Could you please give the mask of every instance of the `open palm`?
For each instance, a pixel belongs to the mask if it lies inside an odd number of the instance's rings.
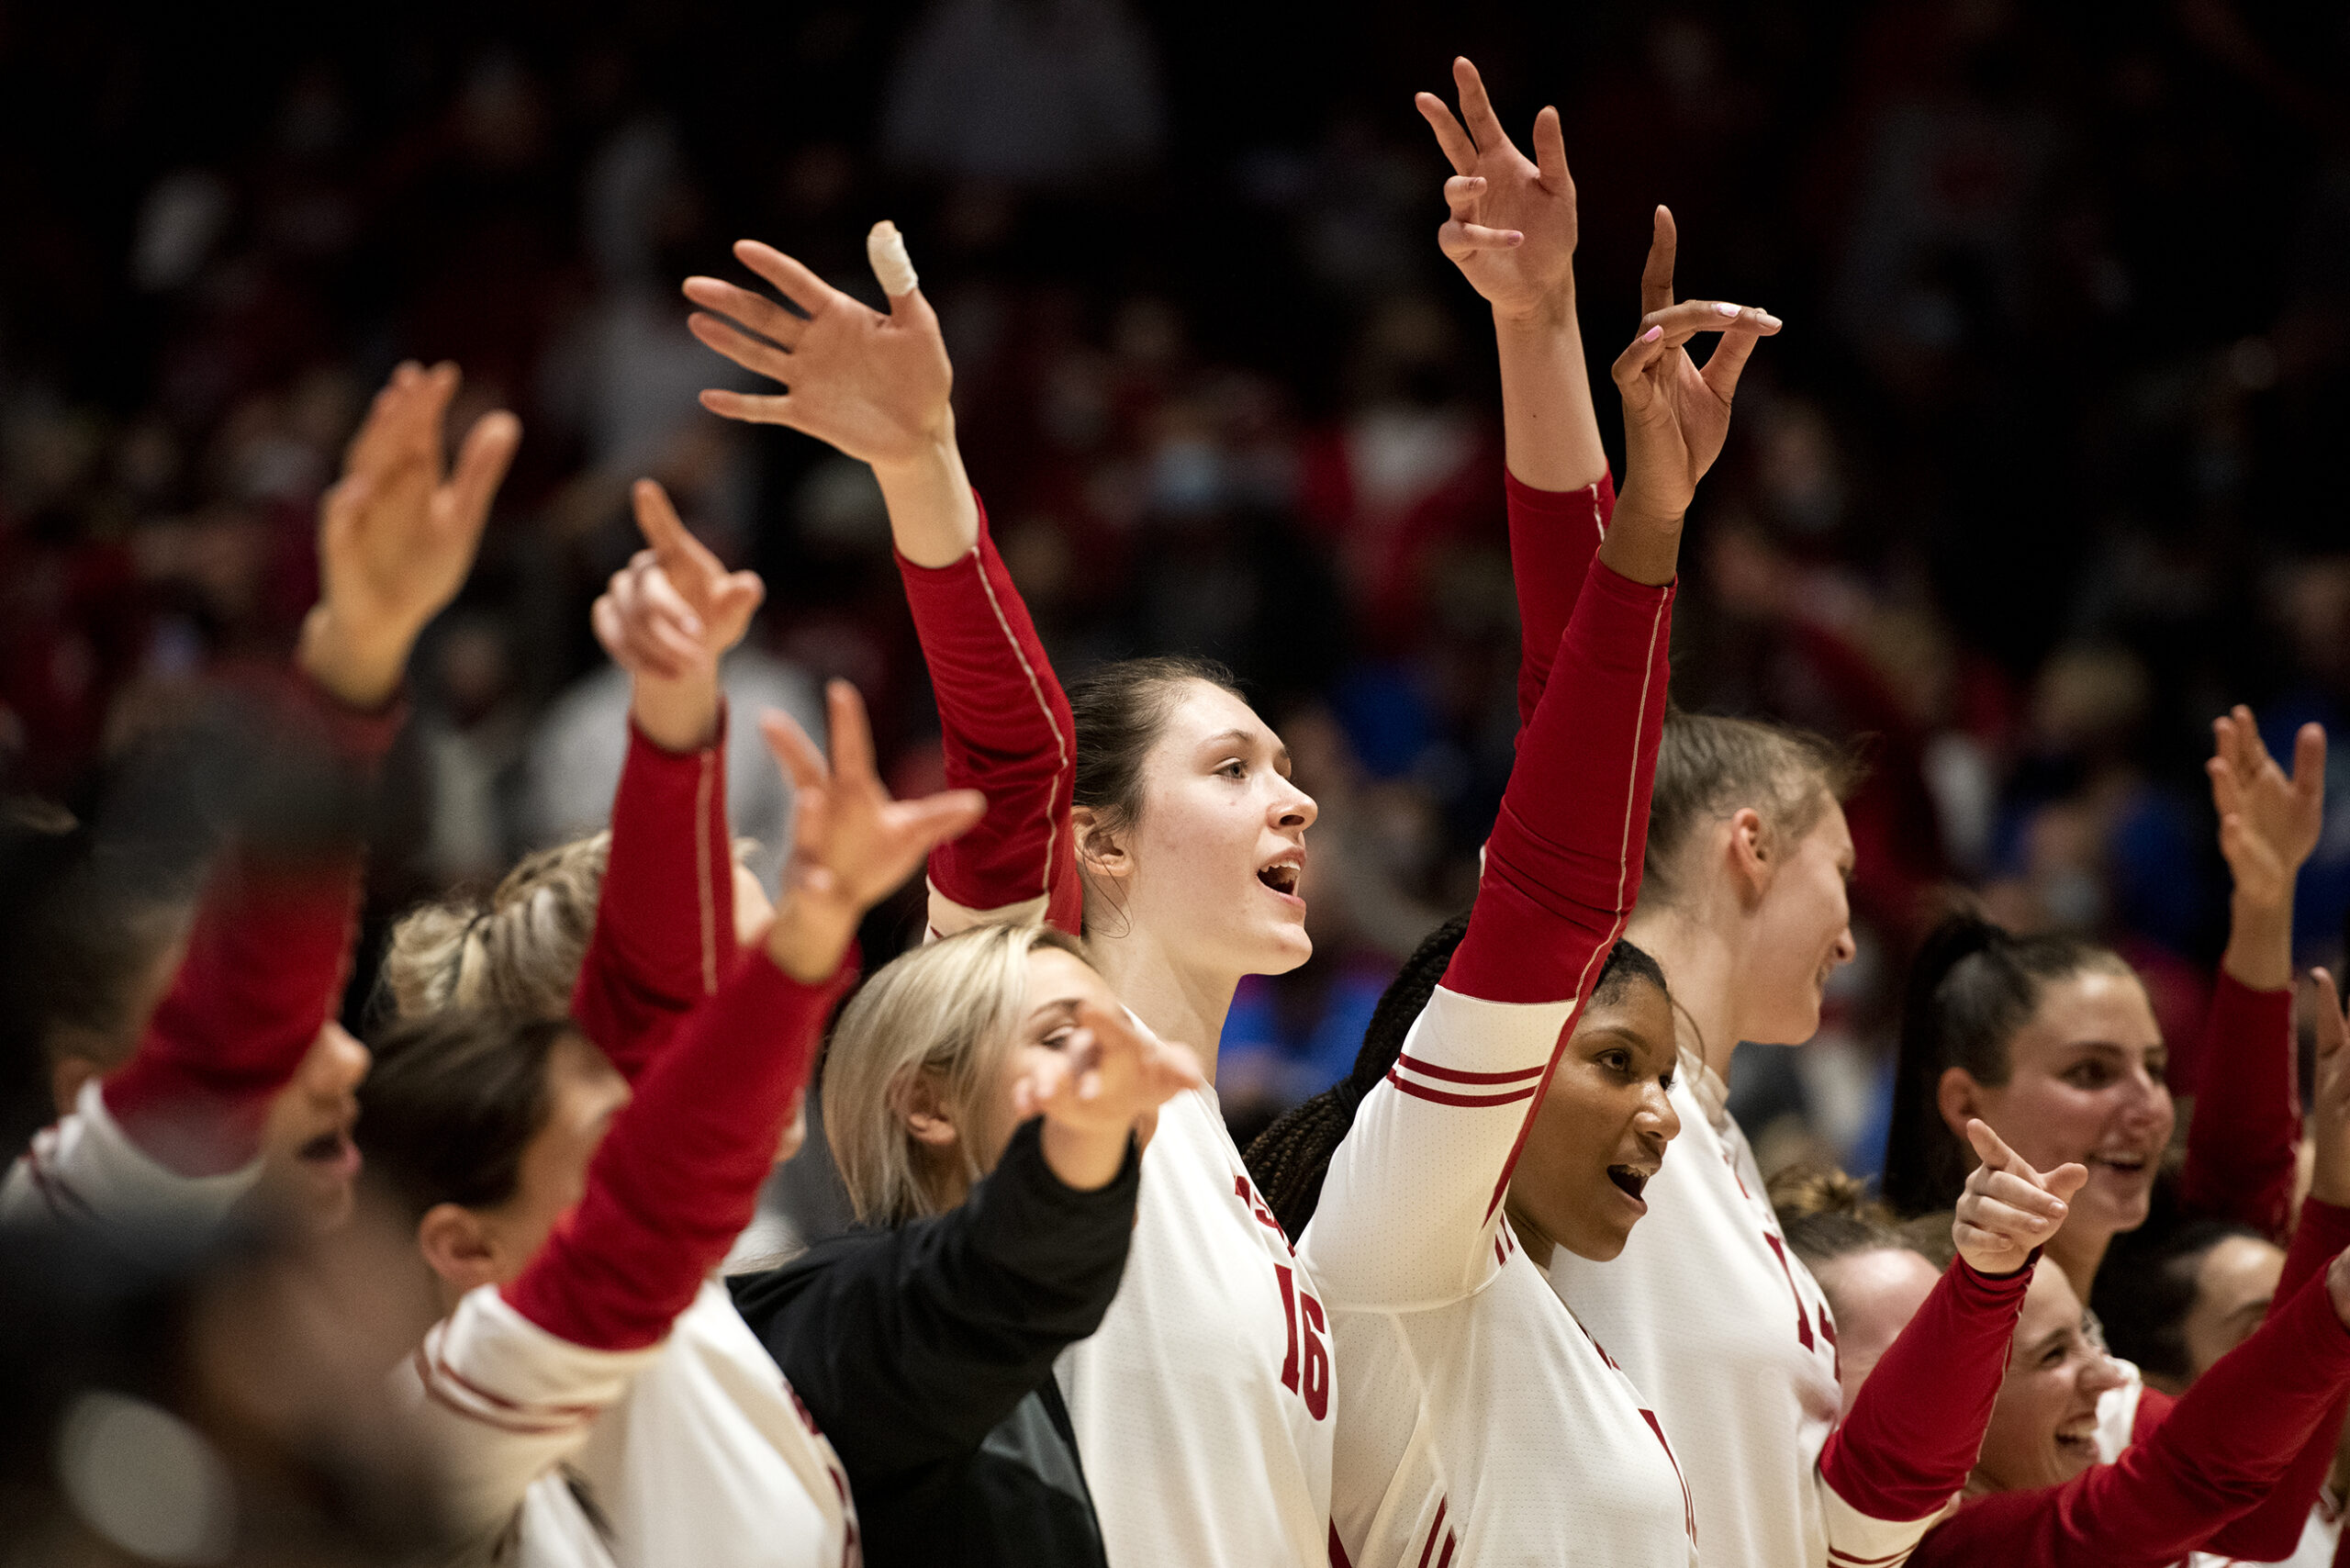
[[[2262,902],[2277,902],[2288,895],[2300,868],[2316,846],[2322,825],[2326,740],[2322,725],[2305,723],[2296,736],[2294,770],[2288,777],[2264,745],[2250,708],[2240,705],[2214,721],[2215,754],[2207,763],[2214,806],[2221,820],[2221,844],[2240,893]]]
[[[791,427],[877,466],[910,461],[949,427],[952,373],[934,313],[917,289],[894,300],[892,314],[883,315],[828,285],[800,262],[762,243],[744,240],[733,248],[738,260],[776,287],[790,306],[714,277],[688,278],[683,292],[699,308],[688,325],[701,342],[744,367],[783,385],[781,394],[754,395],[712,388],[700,394],[705,408],[730,419]]]
[[[1532,133],[1533,161],[1519,151],[1505,131],[1473,64],[1463,56],[1452,62],[1462,121],[1433,94],[1420,93],[1415,100],[1455,172],[1444,188],[1450,217],[1439,230],[1439,247],[1499,314],[1515,317],[1533,315],[1571,290],[1578,232],[1575,186],[1568,169],[1558,110],[1547,106],[1537,116]]]

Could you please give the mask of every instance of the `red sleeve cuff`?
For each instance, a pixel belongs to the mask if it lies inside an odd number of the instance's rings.
[[[1522,481],[1505,466],[1504,474],[1507,501],[1513,506],[1538,516],[1572,521],[1592,521],[1602,532],[1612,512],[1616,496],[1612,475],[1604,473],[1593,485],[1569,490],[1556,491],[1535,487]]]

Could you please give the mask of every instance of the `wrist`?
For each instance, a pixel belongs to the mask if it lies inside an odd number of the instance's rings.
[[[360,635],[323,603],[314,607],[306,617],[299,636],[296,663],[302,673],[339,703],[363,712],[381,707],[397,693],[417,633],[405,630]]]
[[[856,917],[834,909],[811,906],[811,901],[792,896],[778,913],[768,932],[765,946],[768,957],[788,977],[805,986],[822,985],[836,971],[855,933]]]
[[[1497,333],[1505,335],[1555,334],[1577,326],[1575,288],[1571,275],[1563,284],[1527,301],[1492,305],[1492,312]]]
[[[712,745],[718,739],[722,696],[715,672],[671,680],[639,675],[632,679],[632,720],[643,736],[662,750],[673,754],[697,753]]]
[[[1049,1170],[1066,1187],[1078,1192],[1096,1192],[1113,1182],[1124,1169],[1132,1131],[1131,1125],[1098,1128],[1078,1126],[1046,1116],[1040,1130],[1040,1147]]]
[[[903,456],[871,463],[877,480],[885,486],[935,482],[945,470],[959,466],[959,454],[951,406],[934,425],[920,433]]]
[[[2232,897],[2229,941],[2222,956],[2222,968],[2229,977],[2252,991],[2275,991],[2288,988],[2292,979],[2291,909],[2290,899],[2266,899],[2238,894]]]

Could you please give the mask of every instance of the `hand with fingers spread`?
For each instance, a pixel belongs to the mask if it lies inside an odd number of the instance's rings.
[[[1639,333],[1615,364],[1612,374],[1622,398],[1626,428],[1627,472],[1609,543],[1629,521],[1652,531],[1671,530],[1674,537],[1698,483],[1719,455],[1726,438],[1735,388],[1758,338],[1776,334],[1783,323],[1766,311],[1721,300],[1675,301],[1673,293],[1678,234],[1668,208],[1658,207],[1642,284],[1642,320]],[[1696,334],[1719,331],[1721,339],[1701,369],[1684,348]],[[1626,570],[1637,581],[1662,581]]]
[[[659,484],[640,478],[632,489],[636,520],[647,544],[609,583],[591,609],[591,622],[601,646],[633,679],[632,717],[647,737],[668,751],[683,752],[711,744],[719,719],[720,660],[743,638],[764,596],[764,583],[753,571],[728,572],[716,555],[687,531]]]
[[[2024,1267],[2034,1249],[2044,1247],[2060,1229],[2069,1210],[2067,1200],[2085,1184],[2088,1171],[2080,1163],[2068,1163],[2042,1175],[2015,1154],[1986,1122],[1970,1120],[1965,1132],[1980,1161],[1969,1177],[1955,1209],[1952,1234],[1959,1254],[1980,1274],[2009,1275]]]
[[[1057,1054],[1035,1053],[1013,1087],[1014,1113],[1021,1119],[1044,1116],[1043,1153],[1058,1177],[1073,1188],[1093,1191],[1114,1178],[1123,1164],[1128,1134],[1147,1139],[1159,1106],[1183,1090],[1202,1087],[1205,1081],[1196,1056],[1188,1047],[1165,1042],[1119,1007],[1088,1000],[1077,1007],[1071,1030]]]
[[[2336,1206],[2350,1207],[2350,1020],[2346,1022],[2333,976],[2322,967],[2310,971],[2316,1050],[2315,1083],[2305,1123],[2313,1158],[2309,1195]]]
[[[520,422],[504,410],[485,414],[468,431],[453,469],[445,464],[442,425],[461,379],[457,367],[445,362],[428,370],[404,362],[375,398],[346,454],[343,476],[321,498],[319,536],[319,599],[303,625],[299,663],[336,700],[361,709],[378,707],[399,687],[413,644],[428,622],[453,599],[470,571],[495,495],[520,442]]]
[[[1501,318],[1524,319],[1573,310],[1573,254],[1578,237],[1575,187],[1567,166],[1559,114],[1554,106],[1542,107],[1533,123],[1531,161],[1508,139],[1476,69],[1466,58],[1455,58],[1453,73],[1460,102],[1460,120],[1436,94],[1419,93],[1415,100],[1455,172],[1443,189],[1449,215],[1439,230],[1439,247]]]
[[[834,972],[864,913],[920,868],[932,848],[957,836],[979,821],[986,802],[977,790],[957,790],[902,803],[892,800],[878,777],[869,727],[861,698],[846,681],[834,680],[827,689],[830,759],[787,714],[771,711],[761,719],[764,736],[796,789],[792,854],[785,868],[779,909],[767,937],[767,951],[778,967],[803,983],[817,983]]]
[[[2315,848],[2322,824],[2326,739],[2322,726],[2305,723],[2296,736],[2294,768],[2288,777],[2266,750],[2250,709],[2240,705],[2213,722],[2214,754],[2205,764],[2220,823],[2220,844],[2233,880],[2230,940],[2222,964],[2232,977],[2251,989],[2275,991],[2288,985],[2291,976],[2291,907],[2298,871]]]
[[[698,308],[688,325],[707,346],[785,388],[767,396],[709,388],[700,395],[704,408],[729,419],[795,429],[872,465],[885,495],[899,550],[921,566],[950,564],[977,541],[978,517],[955,438],[951,403],[952,372],[934,312],[916,286],[894,226],[877,224],[868,252],[884,284],[908,286],[890,298],[886,316],[833,287],[798,261],[754,240],[737,241],[733,254],[781,295],[781,301],[714,277],[690,276],[682,290]]]

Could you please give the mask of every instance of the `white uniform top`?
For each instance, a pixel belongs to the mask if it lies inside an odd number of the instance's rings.
[[[715,1279],[708,1281],[663,1343],[632,1351],[595,1350],[560,1338],[528,1320],[489,1285],[471,1291],[394,1375],[395,1391],[443,1457],[461,1525],[487,1537],[511,1533],[505,1556],[537,1568],[848,1568],[859,1561],[856,1518],[842,1464]]]
[[[2188,1559],[2188,1568],[2332,1568],[2340,1544],[2344,1523],[2342,1508],[2328,1490],[2322,1490],[2291,1555],[2277,1563],[2255,1563],[2246,1560],[2221,1557],[2209,1552],[2196,1552]]]
[[[1110,1562],[1121,1568],[1263,1568],[1269,1564],[1322,1564],[1326,1561],[1335,1405],[1326,1313],[1313,1281],[1257,1193],[1210,1089],[1181,1092],[1163,1106],[1145,1157],[1135,1232],[1119,1290],[1097,1332],[1063,1351],[1057,1368]]]
[[[15,1224],[116,1224],[137,1222],[199,1226],[217,1225],[257,1182],[262,1165],[258,1159],[234,1172],[207,1177],[185,1176],[162,1166],[130,1140],[106,1107],[100,1082],[95,1078],[82,1086],[74,1111],[39,1132],[10,1168],[0,1188],[0,1222]]]
[[[1804,1263],[1786,1247],[1750,1146],[1727,1108],[1727,1086],[1684,1044],[1671,1096],[1683,1124],[1660,1172],[1643,1189],[1648,1209],[1617,1260],[1598,1265],[1559,1249],[1547,1271],[1551,1285],[1648,1397],[1672,1438],[1695,1501],[1697,1538],[1707,1562],[1748,1568],[1817,1568],[1821,1563],[1881,1568],[1904,1557],[1934,1520],[1882,1521],[1863,1516],[1835,1495],[1820,1476],[1818,1461],[1841,1409],[1834,1327],[1822,1293]]]
[[[1496,1191],[1574,1001],[1529,1004],[1484,1001],[1439,987],[1412,1028],[1395,1069],[1364,1101],[1331,1162],[1320,1203],[1301,1243],[1334,1315],[1344,1411],[1333,1482],[1334,1529],[1353,1568],[1466,1568],[1469,1564],[1586,1563],[1612,1568],[1693,1568],[1699,1531],[1666,1431],[1628,1379],[1551,1293],[1503,1218]]]

